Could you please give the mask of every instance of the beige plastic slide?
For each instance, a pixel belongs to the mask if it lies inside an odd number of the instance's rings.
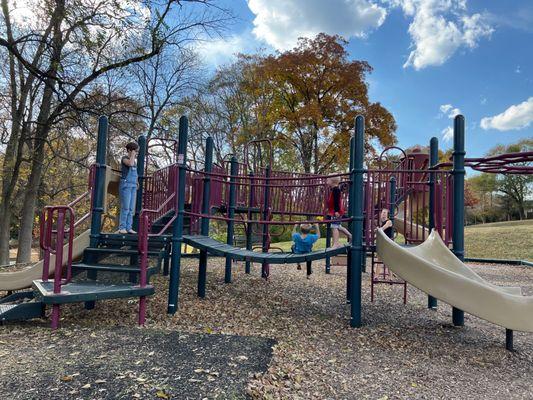
[[[43,260],[41,260],[29,268],[23,270],[11,272],[0,272],[0,290],[6,291],[23,289],[30,286],[34,280],[41,279],[42,277]],[[82,256],[84,249],[89,246],[90,230],[86,230],[74,239],[72,253],[73,259],[76,259]],[[55,266],[55,255],[51,255],[50,260],[50,275],[53,274]],[[66,264],[68,251],[68,245],[65,245],[63,249],[63,256],[64,264]]]
[[[43,261],[41,260],[32,266],[23,270],[11,272],[0,272],[0,290],[4,291],[24,289],[31,286],[33,281],[42,278]],[[118,195],[118,186],[120,179],[120,175],[109,167],[106,170],[105,186],[106,190],[104,194],[104,213],[107,213],[108,198],[108,194]],[[72,255],[74,260],[78,259],[82,256],[84,249],[89,246],[90,230],[86,230],[78,236],[74,238],[73,243]],[[50,261],[50,275],[53,275],[55,264],[55,256],[51,254]],[[68,244],[63,247],[63,267],[66,263],[67,259]]]
[[[428,229],[421,225],[413,224],[411,229],[415,230],[418,229],[420,238],[424,237],[421,232],[425,231],[426,241],[418,246],[412,248],[412,252],[416,254],[423,252],[422,257],[428,256],[428,260],[445,269],[462,275],[466,277],[494,287],[508,293],[522,295],[521,287],[503,287],[494,285],[486,281],[458,259],[450,250],[443,241],[439,234],[434,229],[430,234]],[[394,221],[394,227],[400,234],[404,235],[404,225],[402,205],[399,209],[398,216]]]
[[[533,296],[526,297],[491,284],[485,281],[472,271],[469,273],[465,272],[469,268],[462,263],[461,267],[452,264],[450,255],[439,248],[438,242],[435,238],[439,236],[433,232],[433,243],[412,247],[403,247],[393,241],[384,234],[382,230],[377,229],[377,251],[381,259],[392,271],[412,285],[434,297],[466,312],[508,329],[527,332],[533,332]]]

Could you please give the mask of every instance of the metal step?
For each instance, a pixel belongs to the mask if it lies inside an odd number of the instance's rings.
[[[18,306],[15,304],[0,304],[0,315],[5,313],[10,310]]]
[[[44,304],[41,302],[35,302],[33,301],[31,302],[15,304],[0,304],[0,322],[9,321],[14,321],[23,320],[42,317],[44,316]]]
[[[102,234],[99,238],[99,243],[108,243],[119,244],[123,243],[122,246],[129,245],[136,245],[138,242],[138,235],[134,234],[125,234],[127,235],[119,234]],[[149,243],[159,244],[163,245],[171,241],[171,235],[162,235],[160,236],[153,236],[149,237]]]
[[[84,250],[85,253],[102,254],[118,256],[135,256],[139,255],[139,251],[136,249],[131,249],[111,248],[105,247],[91,248],[89,247]],[[148,251],[148,256],[153,257],[159,257],[163,251],[157,250]]]
[[[53,281],[47,281],[37,280],[33,282],[33,286],[36,292],[36,297],[45,304],[60,304],[122,298],[148,296],[154,294],[154,286],[148,285],[142,288],[140,286],[132,284],[110,284],[102,282],[73,282],[66,284],[61,287],[61,293],[57,294],[53,293]]]
[[[132,274],[140,274],[140,270],[139,266],[135,265],[106,264],[77,263],[72,264],[73,272],[84,271],[88,271],[111,272]],[[157,266],[149,266],[147,269],[147,276],[148,278],[157,273],[158,273],[160,268]]]

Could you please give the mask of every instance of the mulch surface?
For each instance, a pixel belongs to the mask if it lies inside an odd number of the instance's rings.
[[[466,398],[473,399],[530,398],[533,385],[533,335],[515,332],[515,352],[505,351],[505,329],[465,314],[465,327],[454,327],[451,323],[451,306],[440,303],[437,311],[426,309],[427,295],[409,286],[408,305],[402,305],[402,286],[378,285],[375,303],[370,302],[369,275],[363,274],[363,328],[349,329],[349,307],[345,301],[345,270],[341,267],[333,267],[331,275],[325,275],[321,263],[315,263],[315,272],[310,280],[293,265],[271,266],[271,282],[261,280],[259,266],[254,267],[251,275],[244,275],[242,265],[236,266],[233,284],[223,284],[224,259],[210,259],[206,299],[196,297],[197,260],[186,259],[182,271],[179,312],[172,316],[166,315],[167,277],[157,276],[154,280],[158,292],[149,299],[148,320],[145,328],[136,328],[136,300],[101,301],[95,310],[87,311],[80,304],[62,307],[62,329],[51,335],[44,320],[9,325],[0,330],[0,386],[16,389],[11,398],[136,398],[166,398],[204,398],[326,399]],[[533,295],[533,268],[514,266],[487,265],[473,267],[479,273],[495,284],[521,286],[526,294]],[[80,352],[78,358],[70,354]]]
[[[14,328],[9,335],[20,335],[18,340],[3,341],[2,363],[11,365],[9,369],[4,369],[0,375],[2,386],[2,399],[53,399],[76,398],[91,399],[160,398],[201,399],[205,397],[231,399],[243,398],[248,379],[255,373],[265,371],[271,356],[274,340],[256,337],[167,332],[126,327],[93,331],[89,329],[64,329],[52,334],[36,330],[30,333]]]

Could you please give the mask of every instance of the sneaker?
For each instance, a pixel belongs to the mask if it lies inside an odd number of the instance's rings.
[[[119,234],[127,234],[128,232],[128,231],[124,229],[120,229],[116,232]]]
[[[132,229],[131,229],[127,232],[130,234],[137,234],[137,232]]]

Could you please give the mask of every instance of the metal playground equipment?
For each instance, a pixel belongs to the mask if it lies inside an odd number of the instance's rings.
[[[512,329],[533,331],[533,327],[521,320],[507,319],[470,305],[472,301],[455,300],[437,289],[450,279],[489,299],[503,297],[512,314],[517,307],[529,307],[528,298],[490,285],[464,265],[464,183],[465,165],[483,172],[518,174],[533,174],[533,167],[523,164],[533,161],[533,153],[510,154],[482,159],[465,159],[464,142],[464,118],[458,115],[454,122],[454,148],[452,162],[438,163],[438,139],[431,138],[429,152],[421,150],[405,151],[398,148],[386,148],[378,159],[365,162],[363,117],[356,117],[354,134],[350,140],[349,171],[328,175],[307,174],[274,170],[271,142],[258,139],[247,144],[242,161],[233,156],[219,164],[213,163],[213,140],[207,137],[204,161],[188,161],[188,121],[185,116],[180,119],[178,140],[139,138],[139,185],[134,223],[139,235],[108,234],[101,231],[108,195],[115,195],[119,175],[105,164],[106,155],[107,119],[101,116],[99,123],[96,165],[91,169],[89,191],[82,199],[90,200],[91,213],[77,219],[72,206],[47,208],[42,222],[41,243],[45,253],[44,264],[25,274],[12,275],[0,273],[0,289],[13,291],[33,285],[33,290],[25,293],[37,304],[31,311],[17,305],[5,306],[11,301],[22,296],[16,291],[0,301],[0,320],[21,319],[40,316],[45,305],[53,306],[52,327],[58,327],[60,303],[83,302],[88,309],[94,308],[96,301],[113,298],[139,297],[138,323],[145,323],[147,297],[155,292],[149,278],[163,267],[163,275],[169,275],[168,313],[176,313],[178,306],[182,258],[192,255],[183,251],[185,245],[198,249],[198,296],[206,297],[208,256],[225,257],[225,283],[231,283],[235,261],[243,261],[246,274],[251,272],[251,262],[261,263],[261,276],[268,280],[272,264],[310,263],[324,259],[327,274],[331,268],[330,258],[346,253],[346,298],[350,305],[350,326],[359,327],[362,322],[362,274],[366,269],[367,252],[371,257],[371,295],[373,300],[376,284],[403,284],[405,301],[407,282],[428,293],[428,307],[435,308],[439,297],[453,306],[453,324],[464,325],[464,309],[507,328],[507,347],[512,349]],[[305,222],[326,226],[327,249],[301,254],[273,252],[272,239],[292,225]],[[347,224],[352,235],[352,243],[336,248],[330,248],[330,222],[325,217],[329,189],[326,179],[333,176],[340,177],[347,211],[340,221]],[[395,231],[402,235],[407,249],[383,237],[378,216],[383,208],[387,208]],[[213,224],[225,229],[225,242],[215,240],[210,234]],[[74,232],[85,220],[92,222],[82,241]],[[158,145],[171,162],[161,167],[154,150]],[[443,282],[431,282],[426,278],[434,271]],[[244,245],[235,244],[236,231],[242,233]],[[390,256],[397,253],[404,264]],[[122,264],[107,260],[124,259]]]

